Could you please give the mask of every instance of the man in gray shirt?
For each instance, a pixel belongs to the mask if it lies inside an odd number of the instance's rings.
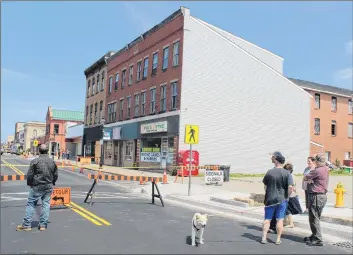
[[[41,212],[39,225],[38,227],[40,231],[46,230],[49,217],[51,195],[53,188],[58,178],[58,170],[54,160],[49,157],[48,152],[48,148],[45,144],[41,144],[39,148],[39,157],[35,159],[30,162],[30,166],[27,175],[27,185],[30,186],[25,216],[22,224],[16,227],[16,231],[30,231],[33,213],[37,204],[40,198],[42,201],[42,208]]]

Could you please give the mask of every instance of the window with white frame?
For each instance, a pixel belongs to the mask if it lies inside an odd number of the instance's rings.
[[[125,87],[126,73],[126,69],[122,71],[122,77],[121,88],[123,89]]]
[[[345,157],[344,155],[345,160],[349,160],[351,157],[351,153],[349,152],[345,152]]]
[[[95,92],[95,78],[92,79],[92,84],[91,95],[93,96]]]
[[[98,103],[95,103],[94,116],[94,124],[97,124],[98,122]]]
[[[320,94],[317,94],[316,92],[315,97],[315,107],[316,109],[320,109]]]
[[[113,78],[111,77],[109,77],[109,85],[108,92],[111,93],[112,91],[112,86]]]
[[[89,79],[87,89],[87,97],[91,96],[90,95],[90,92],[91,82]]]
[[[101,87],[101,91],[104,91],[105,87],[105,81],[104,83],[105,79],[105,73],[103,70],[102,75],[101,80],[102,78]]]
[[[103,117],[103,101],[100,101],[100,105],[99,116],[99,122],[100,124]]]
[[[126,146],[125,157],[132,157],[133,155],[133,151],[134,145],[133,141],[126,141]]]
[[[337,110],[337,98],[336,97],[332,97],[332,103],[331,106],[332,104],[331,110],[332,108],[332,111],[336,112]]]
[[[131,118],[131,97],[129,97],[131,96],[127,97],[127,118]]]
[[[119,80],[119,73],[116,73],[115,77],[115,81],[114,88],[115,91],[119,89],[118,88],[119,84],[118,86]]]
[[[117,121],[116,120],[116,105],[117,103],[116,102],[108,104],[108,121],[109,123]]]
[[[158,52],[157,52],[153,54],[153,58],[152,69],[152,75],[155,75],[157,73],[158,61]]]
[[[169,47],[167,47],[163,49],[163,57],[162,70],[166,70],[168,67],[168,59],[169,51]]]
[[[97,78],[97,88],[96,93],[99,93],[100,91],[100,76],[98,73]]]
[[[353,138],[353,123],[349,123],[348,126],[348,136],[349,138]]]
[[[173,46],[173,67],[176,66],[180,65],[179,64],[179,41],[177,42],[175,42]]]
[[[119,119],[122,120],[123,120],[123,115],[124,103],[124,99],[121,99],[120,102],[120,110]]]
[[[91,103],[90,108],[90,123],[88,124],[92,125],[92,116],[93,110],[93,106]]]
[[[144,59],[143,75],[143,79],[147,78],[148,72],[148,57]]]
[[[166,85],[164,85],[160,87],[160,101],[161,99],[160,111],[162,112],[166,111]]]
[[[138,94],[137,93],[134,97],[134,117],[138,117],[139,115],[139,107],[140,107],[139,103],[140,95]]]
[[[129,68],[129,74],[128,85],[132,85],[133,75],[133,66],[132,64]]]
[[[319,118],[315,118],[314,123],[314,131],[315,135],[319,135],[320,133],[320,120]]]
[[[336,136],[336,127],[337,129],[336,125],[336,121],[332,120],[331,125],[331,134],[332,136]]]
[[[156,89],[154,88],[155,89],[151,89],[150,92],[150,114],[151,114],[155,113],[156,107]]]
[[[139,61],[137,64],[137,75],[136,80],[139,81],[141,80],[141,76],[142,66],[142,61]]]
[[[142,92],[141,95],[141,116],[144,116],[145,114],[146,97],[146,92]]]
[[[173,110],[177,109],[177,82],[173,82],[172,84],[171,82],[171,109]]]
[[[353,114],[353,103],[352,99],[349,99],[348,102],[348,112],[349,114]]]

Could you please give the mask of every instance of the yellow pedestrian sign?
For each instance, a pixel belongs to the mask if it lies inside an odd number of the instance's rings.
[[[34,140],[33,142],[33,146],[36,147],[38,146],[38,140]]]
[[[185,126],[185,130],[184,141],[185,144],[198,144],[199,140],[199,126],[197,125],[191,125],[189,124]]]

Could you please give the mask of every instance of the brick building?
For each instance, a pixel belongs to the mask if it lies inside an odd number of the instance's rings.
[[[91,156],[95,159],[101,155],[101,147],[99,142],[102,137],[102,127],[101,122],[105,115],[106,93],[107,61],[115,52],[109,51],[103,56],[88,68],[84,72],[86,79],[86,83],[85,116],[85,125],[84,132],[82,140],[82,152],[87,156]]]
[[[179,150],[188,149],[188,145],[184,144],[184,132],[185,124],[200,125],[200,143],[193,148],[200,152],[200,164],[231,164],[231,172],[263,172],[272,166],[268,153],[274,150],[280,150],[299,168],[304,169],[310,148],[310,94],[283,76],[283,58],[190,15],[190,9],[182,7],[163,21],[128,44],[108,60],[108,78],[106,104],[106,124],[104,128],[104,152],[105,164],[111,165],[130,166],[135,162],[141,166],[149,165],[163,168],[167,166],[175,165]],[[290,118],[290,126],[283,117]],[[288,104],[289,96],[294,103]]]
[[[311,104],[310,137],[311,135],[311,155],[320,152],[325,152],[328,160],[335,164],[343,164],[343,160],[353,158],[353,106],[352,99],[353,91],[346,89],[295,79],[290,79],[295,83],[310,93],[313,97]]]

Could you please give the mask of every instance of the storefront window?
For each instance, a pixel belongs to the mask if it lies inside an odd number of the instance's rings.
[[[105,144],[105,154],[104,152],[105,156],[105,159],[111,159],[112,157],[112,143],[111,141],[106,143]]]
[[[168,149],[167,164],[173,164],[174,152],[174,137],[169,137],[168,140]]]
[[[146,138],[142,140],[142,146],[140,147],[145,147],[149,148],[154,147],[160,148],[161,146],[161,138]]]
[[[125,159],[128,160],[132,160],[134,144],[133,141],[128,141],[126,142],[125,151]]]

